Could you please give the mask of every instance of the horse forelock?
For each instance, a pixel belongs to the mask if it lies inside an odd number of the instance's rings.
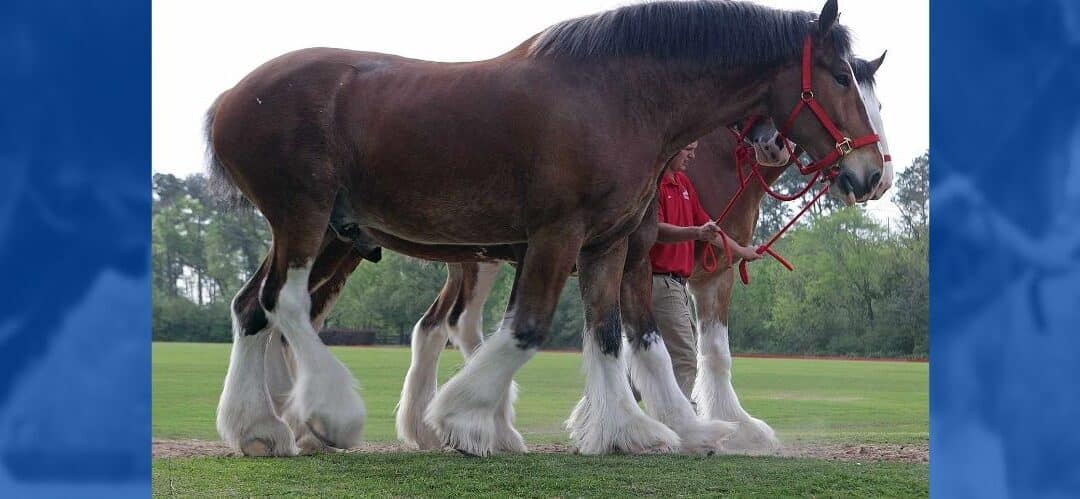
[[[817,28],[813,22],[818,16],[813,12],[780,10],[751,3],[711,0],[691,1],[657,1],[628,6],[555,24],[539,34],[529,48],[528,55],[535,58],[546,57],[580,60],[596,60],[625,57],[651,57],[705,62],[727,66],[750,66],[792,59],[801,53],[803,41],[808,33]],[[846,27],[837,24],[826,36],[839,57],[851,59],[851,37]]]
[[[849,60],[855,79],[860,83],[867,83],[872,87],[876,85],[875,74],[875,70],[871,64],[871,62],[865,59],[857,57],[854,57]]]

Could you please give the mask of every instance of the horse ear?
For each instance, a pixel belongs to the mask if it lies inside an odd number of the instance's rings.
[[[887,49],[878,58],[869,62],[870,71],[871,75],[875,74],[882,64],[887,53]]]
[[[818,35],[823,36],[829,32],[835,25],[838,19],[838,9],[837,0],[827,0],[822,10],[817,19]]]

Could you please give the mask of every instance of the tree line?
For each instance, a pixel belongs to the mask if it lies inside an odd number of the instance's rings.
[[[928,154],[922,155],[899,175],[893,196],[901,215],[886,226],[859,207],[842,208],[833,202],[820,205],[777,244],[776,249],[796,265],[794,273],[768,259],[750,265],[751,285],[736,283],[729,326],[734,351],[784,354],[925,357],[928,353]],[[212,196],[203,174],[181,178],[168,174],[153,175],[153,338],[157,341],[231,342],[229,302],[260,262],[271,242],[268,226],[257,212],[226,208]],[[381,263],[362,262],[346,285],[325,327],[371,329],[380,343],[407,343],[409,332],[445,282],[445,266],[385,252]],[[562,292],[547,348],[580,348],[583,314],[576,278],[571,278]],[[513,269],[504,265],[485,308],[485,328],[490,332],[497,324],[509,296]],[[798,203],[779,204],[769,198],[763,205],[755,241],[762,242],[791,217]],[[792,190],[803,180],[792,170],[777,182],[781,190]]]

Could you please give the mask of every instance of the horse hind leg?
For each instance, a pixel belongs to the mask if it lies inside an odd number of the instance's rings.
[[[315,258],[320,252],[329,217],[330,203],[316,207],[311,203],[297,202],[284,220],[271,220],[274,237],[274,257],[261,291],[260,300],[271,325],[282,333],[296,362],[295,383],[289,401],[289,413],[328,447],[349,448],[358,445],[365,417],[365,407],[355,388],[355,381],[348,369],[338,361],[318,337],[312,321],[312,300],[310,286]]]
[[[447,320],[450,341],[457,347],[467,361],[483,343],[483,316],[484,306],[498,275],[501,263],[461,263],[456,265],[461,267],[462,283],[458,299],[448,313]]]
[[[445,347],[448,337],[446,321],[452,307],[457,306],[463,287],[464,274],[461,264],[447,264],[447,281],[437,297],[414,327],[411,336],[411,362],[405,377],[399,402],[395,409],[395,427],[398,438],[423,450],[442,448],[442,440],[423,420],[424,413],[436,393],[439,357]]]
[[[297,369],[295,356],[280,332],[273,330],[266,357],[268,388],[279,415],[287,422],[294,433],[301,454],[310,454],[332,450],[312,432],[291,403],[291,396]],[[317,331],[321,330],[326,317],[332,308],[346,281],[362,259],[361,252],[348,242],[341,241],[328,231],[321,251],[314,264],[309,284],[312,304],[311,313],[313,328]]]
[[[299,453],[294,441],[294,434],[282,419],[277,416],[270,395],[267,390],[267,373],[264,367],[264,356],[268,349],[268,343],[275,338],[258,299],[258,290],[268,272],[273,253],[271,252],[261,266],[235,297],[231,305],[233,332],[233,343],[229,365],[217,410],[216,425],[221,438],[231,447],[249,456],[291,456]]]
[[[583,250],[578,260],[579,279],[585,312],[585,334],[583,340],[584,367],[586,375],[585,393],[574,409],[566,424],[572,441],[581,454],[670,452],[678,448],[681,440],[676,433],[660,422],[644,413],[635,401],[626,377],[626,367],[621,352],[623,346],[620,306],[620,290],[627,249],[626,238],[610,247]]]

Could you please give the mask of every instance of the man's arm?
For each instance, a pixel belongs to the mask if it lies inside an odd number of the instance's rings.
[[[658,222],[658,230],[657,243],[675,243],[687,241],[704,241],[708,240],[708,236],[703,232],[703,227],[682,227],[662,222]]]
[[[715,222],[709,222],[700,226],[681,227],[661,222],[657,224],[659,228],[657,243],[674,243],[688,241],[704,241],[722,247],[725,238],[735,257],[751,261],[759,259],[763,256],[759,254],[753,249],[743,246],[723,233]]]

